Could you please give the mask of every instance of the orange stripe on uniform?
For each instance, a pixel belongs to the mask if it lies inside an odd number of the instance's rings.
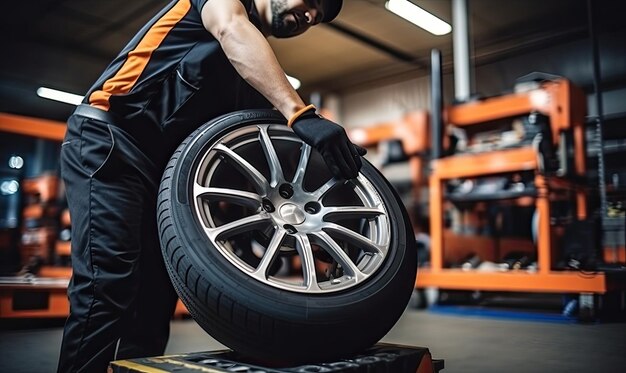
[[[135,49],[129,52],[126,60],[118,72],[104,83],[102,90],[95,91],[90,95],[89,100],[91,105],[107,111],[110,107],[109,99],[111,95],[124,94],[130,91],[149,62],[153,51],[157,49],[171,30],[187,13],[191,7],[191,0],[181,0],[161,18],[154,24],[138,44]]]

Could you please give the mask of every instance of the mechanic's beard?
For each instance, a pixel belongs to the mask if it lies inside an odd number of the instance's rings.
[[[279,38],[286,38],[292,36],[292,31],[284,21],[284,15],[288,8],[287,0],[271,0],[272,20],[272,36]]]

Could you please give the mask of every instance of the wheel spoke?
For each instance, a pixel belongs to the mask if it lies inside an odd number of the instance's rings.
[[[195,183],[194,188],[194,198],[200,197],[201,198],[205,198],[209,200],[219,200],[253,208],[258,208],[261,204],[262,197],[255,193],[235,189],[211,187],[205,187]]]
[[[330,178],[325,184],[320,187],[314,192],[312,194],[314,198],[318,200],[322,199],[327,192],[333,187],[337,184],[337,180],[333,178]]]
[[[257,278],[261,280],[266,280],[269,268],[274,261],[277,253],[278,253],[286,233],[283,229],[277,229],[274,234],[265,252],[261,261],[256,269],[252,275]]]
[[[324,218],[333,218],[337,220],[359,218],[364,218],[369,219],[374,218],[385,213],[381,208],[374,208],[358,206],[347,206],[345,207],[327,207],[323,209],[324,214]]]
[[[320,242],[315,243],[320,243],[327,249],[329,254],[342,266],[345,272],[350,276],[354,277],[358,281],[365,279],[368,276],[361,271],[347,254],[327,233],[321,231],[313,233],[313,235],[319,238]]]
[[[314,257],[313,257],[311,244],[306,234],[297,234],[296,238],[298,242],[297,249],[301,257],[304,285],[307,291],[320,291],[319,285],[317,282],[317,278]]]
[[[377,244],[368,238],[360,234],[338,224],[326,222],[322,224],[322,230],[326,231],[327,230],[332,232],[336,234],[339,238],[344,240],[363,250],[377,254],[384,254],[382,246]]]
[[[266,226],[270,219],[269,215],[264,212],[261,213],[242,218],[215,228],[205,228],[207,235],[214,241],[226,239],[240,233],[252,230],[258,227]]]
[[[270,187],[276,187],[280,183],[284,181],[284,177],[280,161],[278,157],[275,149],[271,141],[271,139],[268,133],[268,126],[259,126],[260,142],[267,160],[271,176]]]
[[[302,148],[297,168],[293,180],[293,184],[300,185],[304,182],[304,179],[310,156],[311,151],[311,147],[306,143],[302,143]]]
[[[218,144],[213,148],[217,151],[227,156],[234,162],[234,166],[240,171],[253,183],[255,188],[259,194],[265,195],[269,189],[269,185],[265,177],[254,167],[247,161],[240,156],[231,149],[222,144]]]

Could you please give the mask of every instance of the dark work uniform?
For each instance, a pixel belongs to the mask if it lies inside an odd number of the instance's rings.
[[[198,126],[217,116],[240,109],[269,107],[268,103],[237,74],[215,39],[202,25],[200,10],[207,0],[181,0],[172,2],[139,31],[88,92],[83,103],[68,120],[68,127],[61,154],[61,169],[66,188],[72,222],[72,258],[73,274],[68,291],[71,308],[64,332],[59,365],[59,372],[105,372],[110,360],[163,354],[169,334],[169,324],[177,299],[166,272],[160,251],[156,222],[156,205],[158,186],[165,164],[178,144]],[[252,0],[242,0],[252,22],[258,27],[259,19]]]

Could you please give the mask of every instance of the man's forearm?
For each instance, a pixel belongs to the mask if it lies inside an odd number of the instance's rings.
[[[291,86],[277,60],[269,44],[263,35],[250,23],[246,20],[234,19],[217,37],[225,53],[239,74],[253,87],[266,97],[286,118],[290,118],[293,114],[305,106],[304,102]]]

